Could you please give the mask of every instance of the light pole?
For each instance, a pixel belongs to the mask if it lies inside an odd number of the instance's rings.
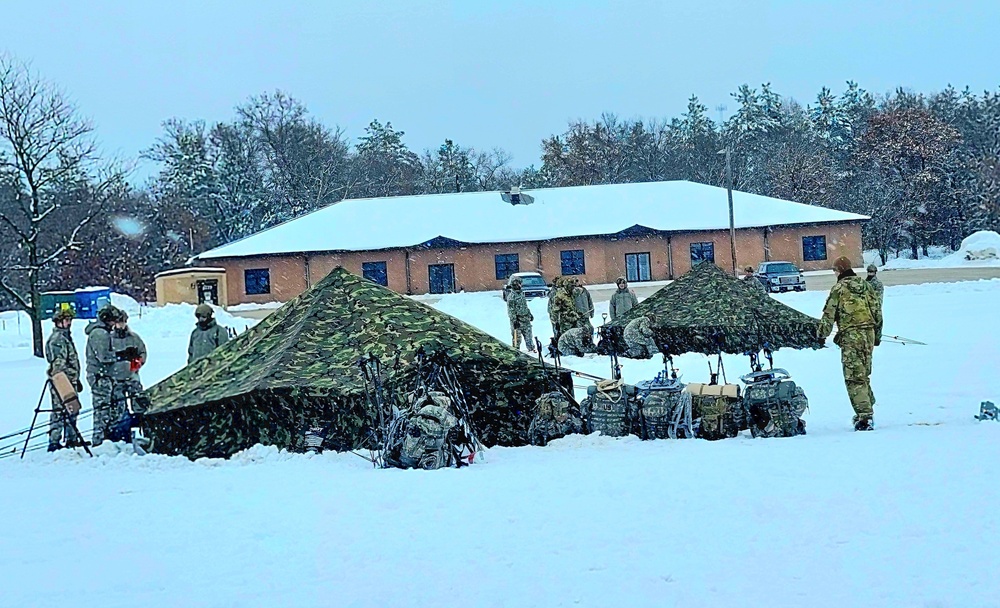
[[[735,244],[735,234],[732,183],[731,163],[729,146],[727,145],[725,149],[718,152],[718,154],[725,154],[726,168],[726,183],[728,199],[729,222],[730,232],[731,258],[733,277],[738,276],[737,271],[737,264]]]

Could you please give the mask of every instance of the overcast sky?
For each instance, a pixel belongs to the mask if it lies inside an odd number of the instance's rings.
[[[598,118],[603,111],[626,117],[663,118],[681,114],[692,92],[714,111],[719,104],[736,107],[729,96],[740,84],[771,82],[777,92],[809,104],[824,84],[839,93],[849,78],[880,94],[901,86],[928,93],[952,84],[980,91],[1000,87],[997,57],[1000,2],[885,2],[731,1],[643,2],[471,0],[449,2],[321,0],[216,2],[204,0],[104,1],[3,0],[0,46],[63,87],[94,122],[104,149],[129,159],[159,137],[161,121],[173,117],[217,121],[232,118],[233,107],[252,95],[280,89],[299,99],[325,124],[344,128],[353,141],[375,117],[405,131],[410,149],[436,148],[446,137],[473,148],[502,147],[514,155],[514,165],[539,164],[541,138],[564,131],[569,120]]]

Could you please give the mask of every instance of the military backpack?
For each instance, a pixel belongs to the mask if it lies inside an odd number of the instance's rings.
[[[621,437],[629,434],[635,414],[636,406],[635,400],[636,390],[634,386],[625,384],[620,380],[599,381],[596,385],[588,387],[588,396],[581,404],[581,410],[587,432],[591,433],[598,432],[606,436]]]
[[[645,440],[687,438],[693,437],[692,410],[691,395],[684,390],[684,385],[677,381],[669,379],[665,381],[658,380],[637,382],[638,402],[637,414],[635,418],[634,432]]]
[[[569,434],[582,432],[583,423],[579,416],[579,411],[562,392],[554,391],[541,395],[536,402],[537,409],[529,428],[529,435],[532,445],[545,445],[550,441]]]
[[[805,422],[800,418],[809,405],[803,390],[793,381],[785,370],[774,369],[750,374],[742,378],[747,385],[744,391],[743,406],[747,416],[747,422],[753,437],[787,437],[805,434]]]
[[[699,384],[693,383],[686,387],[692,398],[693,415],[698,419],[697,436],[704,439],[713,440],[736,437],[742,429],[746,429],[746,419],[738,385]]]

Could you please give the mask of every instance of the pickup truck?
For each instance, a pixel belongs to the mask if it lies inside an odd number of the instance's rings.
[[[760,282],[764,285],[768,293],[791,291],[806,291],[806,285],[804,277],[800,269],[790,262],[784,261],[776,261],[772,262],[764,262],[760,264],[755,275]]]

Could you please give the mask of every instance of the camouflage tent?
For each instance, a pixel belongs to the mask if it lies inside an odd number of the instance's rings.
[[[823,345],[816,338],[818,320],[795,310],[745,284],[743,280],[731,276],[712,263],[700,263],[684,275],[655,293],[625,315],[602,328],[603,338],[600,347],[602,352],[610,352],[612,345],[619,354],[626,351],[623,335],[625,325],[638,316],[652,314],[655,319],[652,324],[655,340],[661,351],[673,355],[691,352],[714,354],[721,352],[736,354],[761,351],[766,345],[773,350],[784,348],[819,348]]]
[[[461,378],[481,439],[487,444],[517,445],[526,443],[534,399],[548,390],[544,368],[534,359],[515,350],[466,323],[338,268],[315,286],[209,356],[196,361],[148,390],[151,405],[142,424],[153,440],[153,451],[192,457],[225,457],[258,443],[292,449],[300,447],[306,428],[328,428],[326,447],[350,450],[367,444],[374,424],[369,387],[358,363],[361,357],[374,356],[383,362],[388,387],[409,387],[416,373],[414,362],[419,347],[430,353],[445,353]]]

